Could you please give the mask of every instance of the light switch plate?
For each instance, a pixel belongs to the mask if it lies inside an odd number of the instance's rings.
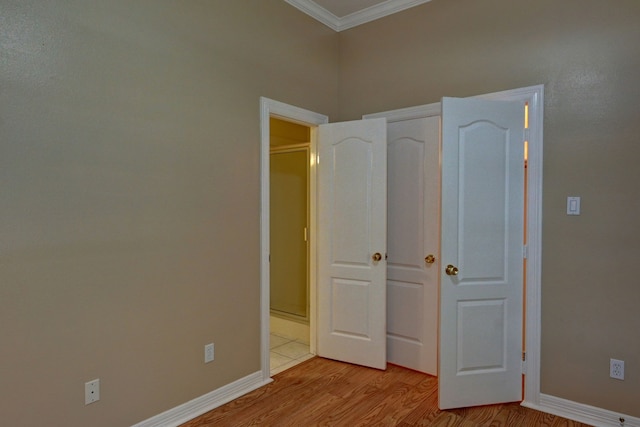
[[[581,202],[580,197],[573,196],[569,196],[567,199],[567,215],[580,215],[580,206]]]

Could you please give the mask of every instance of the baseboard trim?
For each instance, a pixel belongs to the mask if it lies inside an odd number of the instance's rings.
[[[539,396],[539,404],[535,405],[527,402],[523,402],[523,406],[577,421],[597,427],[617,427],[621,426],[628,427],[640,427],[640,418],[630,416],[572,401],[541,393]],[[620,423],[619,418],[624,418],[624,424]]]
[[[220,406],[254,390],[272,382],[270,378],[266,380],[263,379],[262,371],[259,371],[217,389],[211,392],[134,425],[131,427],[176,427],[194,418]]]

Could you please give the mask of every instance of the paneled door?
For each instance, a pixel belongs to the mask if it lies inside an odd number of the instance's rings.
[[[388,140],[387,178],[388,218],[387,229],[388,237],[387,288],[387,358],[389,362],[433,375],[437,374],[438,293],[440,207],[440,169],[439,160],[440,138],[440,115],[388,122],[387,136]]]
[[[386,123],[384,119],[367,120],[320,125],[318,131],[319,158],[318,169],[318,267],[317,296],[318,312],[317,351],[319,356],[381,369],[386,368],[386,192]]]
[[[441,294],[439,350],[439,407],[443,409],[522,400],[521,356],[522,352],[523,310],[524,170],[524,105],[520,102],[490,101],[475,99],[444,98],[442,102],[442,167]]]

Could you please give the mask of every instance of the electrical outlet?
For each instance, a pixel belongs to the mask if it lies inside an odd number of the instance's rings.
[[[204,346],[204,362],[207,363],[212,362],[214,359],[214,345],[215,344],[211,343]]]
[[[95,379],[85,383],[85,405],[93,403],[100,399],[100,379]]]
[[[624,361],[615,359],[610,359],[610,377],[615,379],[624,380]]]

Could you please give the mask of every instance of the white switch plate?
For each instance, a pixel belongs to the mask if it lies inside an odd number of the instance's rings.
[[[580,206],[581,202],[580,197],[572,196],[571,196],[567,198],[567,215],[580,215]]]
[[[85,405],[93,403],[100,399],[100,379],[95,379],[85,383]]]
[[[204,362],[207,363],[212,362],[214,359],[214,345],[215,344],[211,343],[204,346]]]

